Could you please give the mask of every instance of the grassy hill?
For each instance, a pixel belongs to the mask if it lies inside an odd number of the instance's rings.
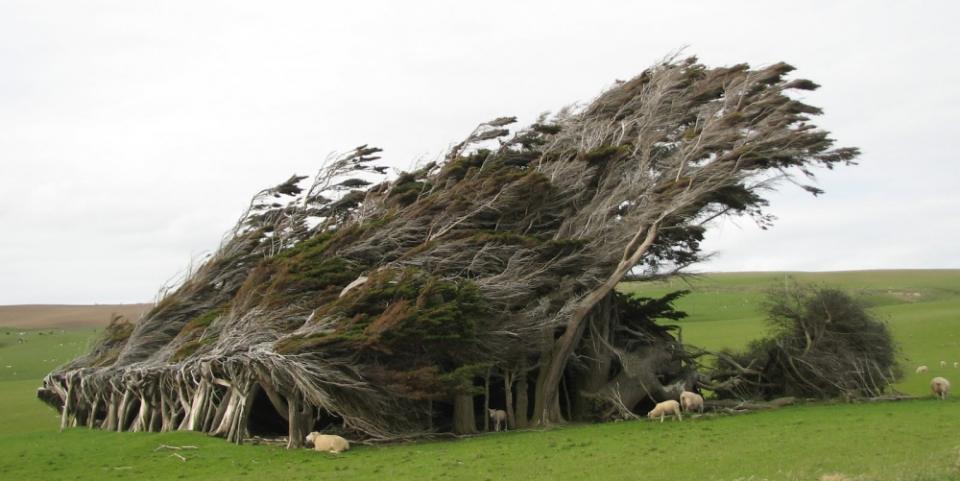
[[[960,404],[955,397],[943,403],[929,398],[913,401],[855,404],[818,403],[738,416],[708,416],[663,424],[644,420],[596,425],[567,426],[550,430],[490,434],[467,439],[386,446],[360,446],[340,456],[266,446],[237,446],[197,433],[112,433],[75,428],[59,434],[56,414],[32,396],[41,376],[58,363],[84,350],[95,329],[19,330],[0,328],[0,480],[80,480],[99,479],[162,480],[256,480],[273,477],[288,480],[379,480],[383,479],[548,480],[815,480],[828,473],[841,472],[856,480],[960,480]],[[785,277],[848,289],[870,304],[874,312],[886,319],[900,345],[908,376],[897,388],[928,397],[928,378],[939,373],[960,385],[960,369],[951,368],[953,360],[960,360],[960,270],[947,271],[885,271],[821,273],[755,273],[715,274],[684,282],[621,285],[622,290],[652,295],[688,287],[694,292],[678,303],[691,317],[681,322],[685,341],[711,348],[738,347],[765,333],[761,306],[766,289],[783,287]],[[187,461],[182,461],[160,445],[197,447],[178,451]],[[930,374],[913,375],[913,366],[921,363],[931,366]],[[951,362],[945,370],[938,366],[940,359]],[[26,342],[16,342],[22,331]]]

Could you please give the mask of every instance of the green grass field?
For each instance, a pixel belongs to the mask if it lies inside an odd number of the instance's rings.
[[[93,328],[71,329],[23,329],[0,327],[0,382],[16,380],[36,380],[41,378],[54,368],[88,351],[91,339],[99,331]],[[22,343],[17,340],[23,338]]]
[[[960,480],[960,402],[925,400],[855,404],[812,404],[737,416],[708,416],[680,423],[639,421],[564,427],[543,432],[533,431],[490,434],[462,440],[385,446],[359,446],[339,457],[302,450],[292,452],[273,446],[236,446],[198,433],[111,433],[75,428],[59,434],[57,414],[33,397],[40,378],[54,365],[84,350],[92,331],[26,332],[26,343],[15,342],[20,330],[0,328],[0,475],[0,480],[257,480],[264,479],[301,480],[462,479],[469,480],[562,479],[585,480],[817,480],[822,474],[839,472],[858,480]],[[874,311],[888,321],[900,346],[908,375],[897,388],[910,393],[927,396],[929,376],[940,374],[958,382],[960,373],[951,363],[960,359],[960,271],[889,271],[865,273],[790,274],[798,280],[846,288],[871,303]],[[760,307],[766,289],[783,285],[784,274],[714,274],[685,284],[624,285],[622,290],[658,294],[684,286],[695,291],[679,303],[692,316],[681,322],[685,341],[711,348],[738,347],[765,333]],[[173,457],[161,444],[198,447],[178,452],[186,461]],[[913,367],[921,362],[930,366],[930,374],[914,376]],[[938,366],[941,359],[951,362],[945,370]]]

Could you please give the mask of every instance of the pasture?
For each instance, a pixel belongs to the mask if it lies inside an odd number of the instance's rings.
[[[196,433],[112,433],[75,428],[59,434],[57,414],[33,397],[41,376],[57,364],[85,350],[89,338],[96,334],[92,328],[57,330],[0,329],[0,480],[91,480],[95,479],[166,480],[253,480],[271,478],[290,480],[470,479],[481,480],[543,479],[612,480],[814,480],[825,474],[838,472],[857,480],[960,480],[960,405],[955,396],[943,403],[929,397],[928,379],[938,374],[960,383],[960,371],[951,365],[960,358],[960,271],[879,271],[846,273],[787,274],[802,282],[814,282],[848,289],[864,299],[889,324],[900,345],[906,376],[897,389],[926,398],[913,401],[852,404],[817,403],[737,416],[708,416],[663,424],[643,420],[597,425],[573,425],[549,430],[490,434],[456,441],[438,441],[386,446],[360,446],[338,457],[305,450],[291,452],[275,446],[234,445]],[[740,347],[765,333],[760,307],[766,289],[783,285],[784,273],[713,274],[698,279],[645,285],[624,284],[621,290],[651,295],[687,287],[694,291],[678,304],[692,316],[682,322],[684,341],[712,349]],[[916,376],[912,367],[927,363],[931,372]],[[164,449],[161,445],[197,447],[180,450]],[[939,368],[940,359],[950,362],[946,369]],[[16,342],[22,331],[25,342]]]

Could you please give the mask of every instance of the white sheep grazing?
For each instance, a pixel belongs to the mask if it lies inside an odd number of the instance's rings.
[[[495,431],[499,432],[501,428],[501,424],[503,426],[505,431],[508,430],[507,421],[507,414],[504,410],[492,409],[488,409],[488,413],[490,418],[495,424]]]
[[[674,414],[678,420],[682,421],[682,417],[680,405],[676,400],[668,400],[656,404],[654,408],[647,414],[647,418],[654,419],[659,416],[661,424],[663,421],[666,414]]]
[[[953,364],[953,367],[956,368],[960,368],[960,362],[955,361]]]
[[[940,367],[943,368],[947,367],[947,362],[942,360],[940,362]]]
[[[950,382],[946,379],[942,377],[934,377],[931,382],[931,388],[933,392],[936,397],[942,400],[946,399],[950,389]]]
[[[683,391],[680,396],[680,403],[683,410],[688,412],[692,410],[698,410],[701,414],[703,411],[703,405],[704,401],[702,396],[696,393],[688,391]]]
[[[326,435],[316,432],[312,432],[306,436],[306,441],[309,445],[312,443],[316,451],[327,452],[337,454],[350,449],[349,442],[341,436],[335,435]]]
[[[924,373],[928,371],[928,366],[924,365],[922,365],[916,368],[916,373],[919,374]]]

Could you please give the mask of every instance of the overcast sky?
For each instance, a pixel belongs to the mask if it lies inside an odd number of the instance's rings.
[[[678,47],[714,66],[745,62],[758,66],[784,60],[824,87],[804,98],[826,112],[816,123],[832,131],[839,144],[861,147],[860,166],[820,174],[820,185],[827,193],[818,199],[785,184],[769,210],[780,218],[772,230],[762,232],[747,219],[714,226],[705,247],[718,255],[698,271],[960,268],[960,174],[955,153],[960,135],[958,2],[713,1],[687,2],[427,2],[69,1],[1,0],[0,5],[0,304],[141,302],[150,300],[159,286],[194,258],[215,247],[255,191],[298,173],[313,173],[329,153],[367,143],[382,147],[390,165],[407,169],[419,159],[433,160],[480,122],[505,114],[529,121],[541,112],[589,100],[617,79],[627,79]]]

